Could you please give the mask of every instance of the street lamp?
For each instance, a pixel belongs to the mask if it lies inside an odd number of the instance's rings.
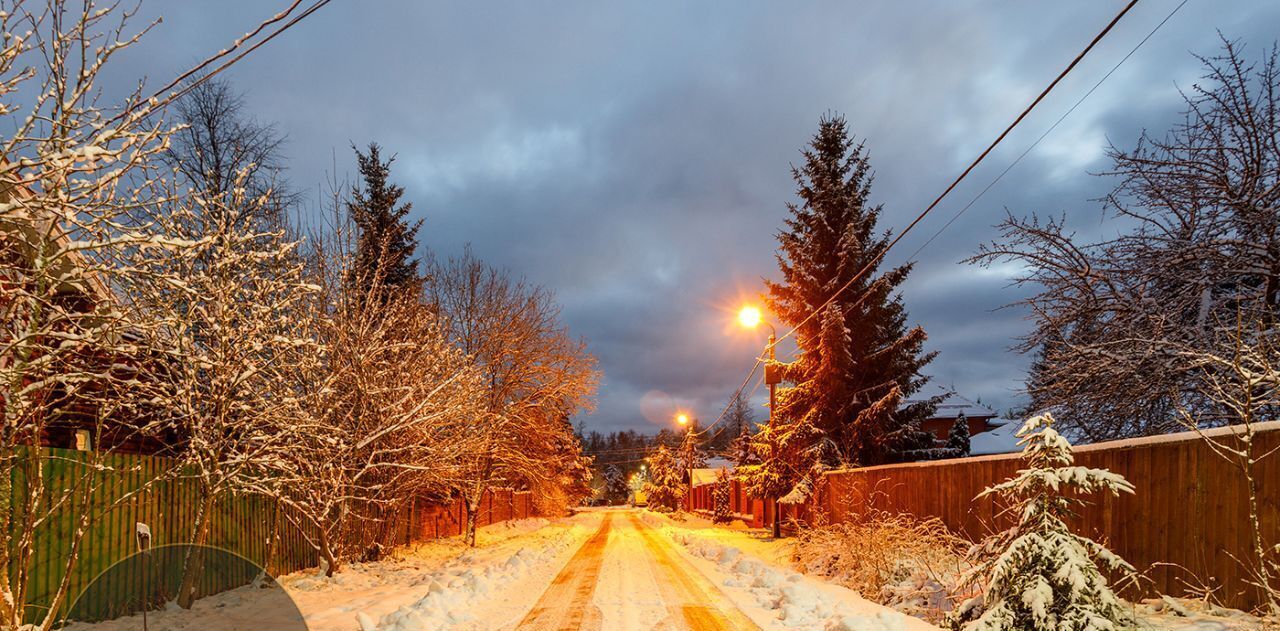
[[[686,506],[691,513],[693,509],[693,454],[695,449],[694,440],[698,436],[695,432],[696,421],[691,425],[691,420],[687,413],[679,412],[675,418],[676,422],[684,429],[684,435],[677,456],[681,464],[685,467],[689,480],[689,487],[686,497]]]
[[[776,463],[777,455],[777,447],[775,429],[776,386],[781,380],[779,372],[774,365],[776,357],[775,351],[776,341],[776,330],[773,325],[763,318],[761,310],[757,307],[749,305],[743,307],[738,314],[738,322],[747,329],[754,329],[762,323],[769,327],[770,333],[766,347],[767,359],[765,366],[765,380],[769,388],[769,418],[768,422],[770,433],[770,456]],[[775,539],[780,537],[780,523],[779,506],[777,498],[772,498],[773,504],[772,535]]]

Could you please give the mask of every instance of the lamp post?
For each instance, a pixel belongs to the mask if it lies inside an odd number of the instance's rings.
[[[686,497],[686,506],[691,513],[693,509],[693,495],[694,491],[693,468],[693,452],[695,448],[693,442],[695,435],[696,419],[692,423],[688,414],[682,412],[677,414],[675,419],[678,425],[684,429],[684,436],[678,453],[678,457],[686,467],[689,480],[689,485]]]
[[[763,318],[759,308],[752,306],[746,306],[741,309],[738,315],[739,323],[749,329],[753,329],[762,323],[769,327],[770,333],[766,347],[767,361],[765,368],[765,381],[769,388],[769,416],[768,423],[770,434],[770,458],[776,461],[777,457],[777,445],[775,432],[776,385],[782,380],[774,365],[776,358],[775,348],[776,344],[776,330],[772,324]],[[775,539],[781,537],[779,507],[777,498],[765,498],[772,501],[772,535]]]

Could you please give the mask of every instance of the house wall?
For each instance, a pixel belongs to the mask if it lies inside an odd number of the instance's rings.
[[[946,440],[955,421],[953,418],[932,418],[921,422],[921,428],[934,434],[935,438],[941,441]],[[994,416],[985,416],[981,417],[966,417],[970,437],[990,430],[991,428],[988,424],[989,420],[995,418]]]

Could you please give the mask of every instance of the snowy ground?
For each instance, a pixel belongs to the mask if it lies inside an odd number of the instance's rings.
[[[482,528],[474,550],[453,539],[397,552],[395,557],[381,562],[351,565],[331,579],[307,571],[280,578],[282,589],[245,587],[199,601],[192,611],[174,609],[148,614],[150,629],[196,630],[301,628],[288,615],[291,598],[312,631],[416,631],[432,629],[812,629],[862,631],[926,631],[937,627],[863,599],[854,592],[790,570],[788,541],[774,542],[758,531],[717,526],[697,517],[674,518],[645,511],[607,509],[587,511],[559,520],[530,519]],[[1153,628],[1187,631],[1234,631],[1260,628],[1252,618],[1227,612],[1189,611],[1186,618],[1168,606],[1143,606]],[[91,625],[79,624],[68,627],[71,631],[111,631],[142,628],[140,616]]]
[[[685,516],[678,520],[665,515],[646,513],[643,519],[660,528],[668,537],[680,544],[701,572],[716,579],[730,599],[763,629],[812,629],[860,631],[924,631],[938,629],[925,621],[905,615],[865,599],[852,590],[803,575],[789,568],[789,542],[765,539],[759,531],[749,531],[741,527],[727,528],[713,525],[701,518]]]
[[[332,579],[305,572],[280,578],[281,588],[242,588],[199,601],[193,611],[172,610],[149,613],[150,629],[198,630],[290,628],[286,597],[292,598],[312,631],[551,628],[620,629],[776,629],[813,628],[900,631],[934,628],[864,600],[845,589],[826,585],[779,567],[766,542],[742,550],[699,535],[666,518],[641,511],[593,510],[560,520],[527,520],[482,528],[477,549],[469,550],[456,541],[438,542],[399,552],[395,558],[375,563],[350,565]],[[141,628],[140,616],[91,625],[79,624],[68,628],[74,631],[110,631]]]
[[[293,599],[311,631],[347,631],[376,628],[400,631],[437,628],[482,629],[509,628],[516,624],[577,547],[594,529],[599,517],[583,515],[561,520],[527,519],[480,528],[476,550],[468,549],[456,539],[436,542],[397,552],[395,558],[368,564],[352,564],[330,579],[319,576],[314,572],[301,572],[279,578],[284,590],[244,587],[198,601],[192,611],[172,610],[148,614],[149,629],[192,630],[291,629],[286,597]],[[78,624],[67,627],[70,631],[122,631],[142,628],[140,615],[92,625]]]
[[[738,521],[729,526],[715,525],[700,516],[681,514],[675,517],[645,512],[644,519],[662,530],[695,557],[695,565],[708,576],[716,575],[724,582],[726,594],[762,627],[769,629],[787,628],[788,617],[800,628],[838,629],[932,629],[937,628],[913,617],[892,618],[880,605],[861,599],[857,593],[812,577],[798,578],[791,566],[791,539],[773,540],[762,530],[750,530]],[[1136,611],[1148,629],[1165,631],[1270,631],[1279,627],[1266,627],[1258,618],[1236,610],[1212,606],[1194,600],[1167,598],[1152,600],[1136,605]],[[859,625],[839,626],[840,616],[822,614],[844,614],[844,620],[860,621]],[[803,585],[802,589],[785,589],[792,585]],[[807,598],[805,593],[818,595],[817,599]],[[876,627],[876,621],[890,622]],[[895,620],[906,626],[893,626]]]

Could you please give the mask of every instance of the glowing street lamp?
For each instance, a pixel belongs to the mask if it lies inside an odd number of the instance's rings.
[[[677,415],[676,420],[679,425],[683,427],[687,426],[689,422],[689,418],[687,414],[681,413]]]
[[[776,385],[781,381],[781,377],[774,364],[775,360],[776,330],[773,325],[763,318],[761,310],[757,307],[750,305],[742,307],[738,314],[738,322],[747,329],[754,329],[762,323],[769,327],[770,333],[766,348],[768,361],[765,365],[765,380],[769,387],[769,429],[771,458],[777,460],[776,444],[773,440],[776,397]],[[780,524],[779,507],[777,499],[773,497],[773,509],[772,532],[774,538],[780,537]]]

